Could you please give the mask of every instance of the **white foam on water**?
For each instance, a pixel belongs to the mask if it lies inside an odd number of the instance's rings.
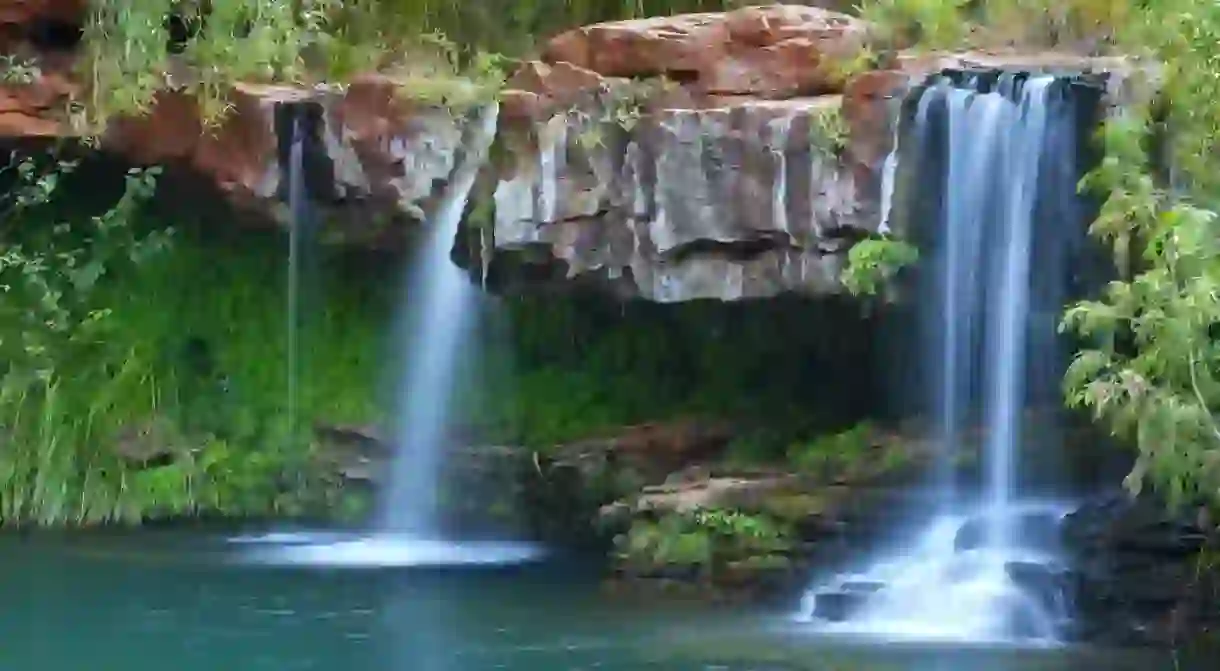
[[[331,532],[272,532],[230,538],[227,542],[244,547],[237,558],[243,562],[262,565],[343,568],[382,568],[488,566],[522,564],[539,560],[546,555],[543,547],[530,543],[499,541],[448,540],[401,534],[378,533],[372,534],[346,534]]]
[[[799,619],[816,624],[819,631],[897,641],[925,641],[955,643],[1010,643],[1018,639],[1027,643],[1048,645],[1056,642],[1056,619],[1062,615],[1048,610],[1011,578],[1008,567],[1013,564],[1056,565],[1058,559],[1051,550],[1031,547],[993,547],[959,548],[959,536],[967,525],[981,522],[982,542],[987,540],[986,531],[996,522],[986,519],[989,511],[985,508],[969,513],[944,515],[935,519],[910,547],[893,553],[863,571],[841,574],[807,592]],[[863,606],[842,622],[819,621],[813,616],[819,594],[847,592],[852,584],[882,585],[879,590],[863,599]],[[1032,515],[1061,519],[1072,508],[1064,504],[1048,502],[1014,502],[1006,513],[1010,518]],[[1013,620],[1021,620],[1024,631],[1014,636]]]
[[[1054,339],[1030,337],[1035,295],[1034,273],[1058,273],[1058,269],[1035,267],[1035,225],[1040,219],[1040,174],[1046,162],[1064,156],[1071,135],[1052,133],[1075,117],[1064,113],[1053,77],[1002,75],[993,87],[974,80],[964,87],[947,80],[923,90],[916,114],[915,138],[943,143],[943,184],[933,241],[925,246],[929,284],[922,304],[936,322],[926,355],[936,365],[918,391],[934,401],[939,443],[945,447],[939,481],[942,509],[929,511],[932,519],[912,544],[902,547],[863,572],[838,577],[809,591],[801,614],[823,630],[895,639],[966,642],[1055,641],[1065,614],[1059,583],[1029,585],[1030,580],[1059,580],[1055,557],[1023,535],[1018,523],[1022,515],[1034,514],[1043,522],[1053,512],[1019,500],[1019,453],[1025,441],[1020,420],[1029,392],[1026,380],[1030,363],[1054,358]],[[955,458],[962,442],[956,438],[972,426],[974,414],[982,414],[983,497],[978,511],[962,506],[955,492]],[[942,110],[945,133],[932,133],[932,106]],[[886,166],[886,189],[893,188],[893,171],[899,159]],[[819,598],[827,599],[819,616],[839,621],[817,621]],[[886,220],[893,195],[885,194]],[[970,535],[970,543],[957,542],[964,531]],[[1074,190],[1052,196],[1075,197]]]

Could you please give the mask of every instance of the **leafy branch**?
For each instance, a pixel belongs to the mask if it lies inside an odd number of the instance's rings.
[[[862,240],[851,247],[848,253],[848,262],[841,275],[841,280],[849,292],[857,296],[874,296],[886,288],[902,269],[916,262],[919,257],[918,250],[912,245],[903,241],[887,237]]]

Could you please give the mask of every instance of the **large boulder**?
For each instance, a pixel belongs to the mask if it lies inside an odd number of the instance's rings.
[[[807,6],[776,4],[744,8],[729,12],[676,15],[598,24],[578,28],[551,39],[544,52],[545,61],[570,63],[609,76],[634,78],[663,76],[679,81],[702,93],[780,98],[841,92],[843,84],[842,68],[863,50],[868,31],[866,22],[844,14]]]

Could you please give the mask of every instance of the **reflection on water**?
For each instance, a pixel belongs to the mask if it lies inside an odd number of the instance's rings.
[[[1075,671],[1082,669],[1137,671],[1215,669],[1215,661],[1175,660],[1167,654],[1147,651],[893,646],[819,636],[787,615],[632,603],[606,595],[590,572],[553,563],[499,568],[342,570],[237,566],[224,561],[234,546],[215,540],[148,533],[137,536],[64,540],[0,538],[0,600],[0,668],[4,671],[219,671],[333,670],[338,671],[563,671],[596,669],[606,671]]]

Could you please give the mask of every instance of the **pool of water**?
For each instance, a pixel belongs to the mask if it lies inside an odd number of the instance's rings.
[[[242,559],[248,551],[218,535],[158,531],[129,534],[0,537],[0,671],[297,671],[561,671],[758,671],[801,670],[832,671],[1072,671],[1091,668],[1112,671],[1220,669],[1215,656],[1209,661],[1144,650],[886,645],[870,640],[821,636],[786,613],[646,603],[607,592],[591,570],[554,559],[522,565],[362,569],[250,564]]]

